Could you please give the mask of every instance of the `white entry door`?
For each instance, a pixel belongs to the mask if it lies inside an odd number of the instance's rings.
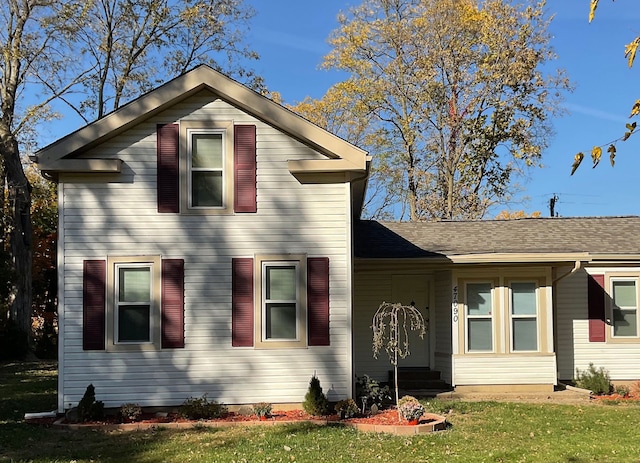
[[[429,301],[429,280],[427,276],[423,275],[392,275],[392,300],[387,302],[398,303],[405,305],[414,305],[421,313],[428,325],[428,321],[429,313],[428,309]],[[413,332],[409,331],[409,347],[410,355],[403,359],[399,359],[399,367],[426,367],[430,366],[429,355],[429,331],[425,334],[424,338],[420,338],[417,332]]]

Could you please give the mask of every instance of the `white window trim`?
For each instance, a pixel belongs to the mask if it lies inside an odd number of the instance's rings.
[[[119,262],[115,264],[114,273],[114,344],[153,344],[153,328],[157,321],[154,324],[153,309],[153,263],[129,263]],[[149,341],[120,341],[119,327],[120,305],[135,306],[149,306]],[[121,303],[118,296],[120,289],[119,284],[120,280],[118,271],[122,268],[130,269],[135,268],[148,268],[150,273],[150,286],[149,290],[150,300],[142,302],[143,301]]]
[[[208,119],[204,120],[184,120],[180,121],[179,141],[180,147],[180,187],[181,209],[182,214],[205,215],[228,214],[233,213],[234,199],[234,145],[233,140],[234,134],[233,121]],[[191,135],[199,133],[223,133],[223,203],[222,207],[191,206]]]
[[[640,338],[640,307],[637,306],[640,305],[640,278],[637,277],[612,275],[609,279],[609,300],[610,332],[610,338],[616,340],[636,340]],[[627,281],[631,281],[635,283],[636,299],[636,307],[634,308],[636,312],[636,335],[626,336],[615,335],[615,325],[613,313],[615,303],[614,298],[614,282],[625,282]],[[630,310],[629,308],[625,307],[624,310]]]
[[[300,338],[300,327],[297,325],[300,318],[300,299],[299,295],[300,291],[298,286],[300,269],[300,261],[262,261],[262,269],[261,273],[262,277],[261,312],[262,320],[265,320],[267,316],[267,304],[276,302],[285,303],[295,303],[295,309],[296,328],[294,339],[278,338],[267,338],[267,324],[263,322],[261,328],[262,334],[261,338],[263,342],[299,342]],[[277,267],[294,267],[296,280],[295,291],[295,296],[294,300],[273,300],[267,299],[266,293],[267,285],[267,269]]]
[[[492,353],[496,351],[495,321],[496,309],[496,285],[494,281],[490,280],[467,280],[463,282],[464,294],[464,352],[470,354],[481,354]],[[491,313],[488,315],[470,315],[468,309],[468,284],[489,284],[491,287]],[[469,320],[473,320],[475,319],[489,319],[491,322],[491,344],[492,348],[489,350],[471,350],[469,344]]]
[[[160,350],[161,340],[161,256],[110,256],[107,261],[107,300],[106,304],[107,328],[107,351],[112,352],[135,351],[147,351]],[[117,325],[118,307],[117,303],[118,277],[118,271],[119,267],[151,267],[151,290],[150,313],[150,342],[117,342]]]
[[[307,296],[306,292],[307,282],[307,275],[306,254],[278,254],[276,255],[257,255],[254,259],[254,292],[255,296],[254,323],[254,348],[307,348]],[[266,295],[266,274],[265,269],[269,266],[296,266],[296,301],[296,332],[297,340],[275,339],[266,339]]]
[[[225,141],[225,130],[221,129],[203,129],[189,128],[186,130],[187,138],[187,154],[188,161],[187,165],[188,169],[188,205],[189,209],[225,209],[228,200],[226,190],[226,183],[228,183],[226,176],[226,159],[229,155]],[[199,206],[193,205],[193,199],[192,195],[193,189],[193,176],[194,172],[221,172],[222,184],[222,206]],[[218,169],[212,168],[194,168],[192,165],[193,135],[212,135],[215,134],[221,134],[222,167]]]
[[[516,280],[509,280],[506,284],[508,291],[508,297],[507,301],[508,307],[507,311],[509,320],[509,329],[510,351],[512,353],[532,353],[541,351],[540,322],[540,282],[536,279],[518,279]],[[513,314],[513,308],[512,304],[513,300],[512,285],[514,283],[533,283],[535,287],[536,310],[535,314]],[[536,350],[516,350],[514,346],[514,321],[519,319],[536,319]]]

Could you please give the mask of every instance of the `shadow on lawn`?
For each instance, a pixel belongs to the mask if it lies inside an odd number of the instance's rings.
[[[131,461],[166,461],[179,460],[192,445],[210,449],[238,446],[255,434],[262,432],[257,428],[209,428],[205,426],[187,430],[154,429],[137,432],[99,432],[88,430],[68,430],[46,425],[27,424],[24,420],[24,412],[38,412],[56,410],[57,364],[49,361],[23,362],[0,363],[0,462],[19,461],[42,462],[69,461],[73,460],[110,462]],[[318,429],[315,424],[301,423],[277,429],[276,434],[306,434]]]

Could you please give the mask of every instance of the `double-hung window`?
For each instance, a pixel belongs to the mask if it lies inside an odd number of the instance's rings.
[[[161,334],[161,260],[159,256],[136,256],[134,257],[109,257],[107,267],[107,349],[115,351],[122,350],[155,350],[160,348]]]
[[[115,343],[146,343],[151,342],[153,329],[152,310],[152,266],[148,264],[116,264],[116,294],[115,301],[116,305],[115,312]]]
[[[621,278],[620,279],[611,279],[613,304],[612,309],[613,331],[613,337],[638,337],[638,290],[637,279]]]
[[[180,212],[188,214],[227,214],[233,211],[234,199],[234,126],[232,121],[212,120],[182,120],[179,125],[180,175],[180,199],[181,203]]]
[[[466,283],[466,338],[467,342],[466,349],[469,352],[493,352],[493,285],[489,282]]]
[[[262,347],[307,347],[306,271],[306,258],[302,255],[283,255],[281,256],[261,256],[256,259],[256,271],[259,272],[256,281],[260,283],[256,292],[260,297],[256,299],[256,326],[255,333],[256,345]]]
[[[188,135],[189,171],[189,208],[222,208],[226,202],[225,194],[226,188],[225,181],[225,141],[224,132],[220,130],[191,129],[186,131]]]
[[[537,286],[536,282],[511,282],[510,287],[510,306],[511,328],[511,343],[512,351],[538,351],[538,305]]]
[[[263,284],[264,300],[263,304],[264,316],[264,322],[262,328],[262,340],[297,341],[299,337],[297,321],[299,317],[299,303],[297,283],[298,279],[298,263],[276,262],[263,262]]]

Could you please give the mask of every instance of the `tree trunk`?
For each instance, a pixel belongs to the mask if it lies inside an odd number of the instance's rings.
[[[31,198],[31,188],[25,175],[20,159],[18,142],[7,126],[0,128],[0,138],[2,142],[2,155],[5,169],[8,207],[8,216],[6,222],[9,228],[9,234],[11,258],[15,278],[10,297],[11,306],[10,311],[11,319],[20,330],[30,335],[31,330],[32,264],[32,229],[30,216]]]

